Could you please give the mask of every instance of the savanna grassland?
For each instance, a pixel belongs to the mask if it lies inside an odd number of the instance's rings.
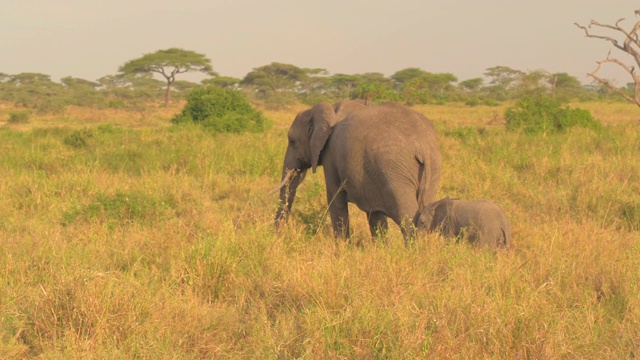
[[[620,359],[640,357],[640,110],[629,104],[579,103],[605,125],[601,130],[574,128],[559,134],[528,135],[504,130],[504,107],[451,105],[415,107],[436,123],[443,155],[443,173],[439,195],[470,199],[487,198],[502,206],[513,224],[513,248],[498,253],[424,234],[408,249],[394,224],[386,241],[371,241],[364,215],[352,207],[354,239],[363,246],[348,245],[331,237],[322,173],[309,174],[298,193],[290,223],[278,234],[272,227],[278,197],[267,192],[279,183],[287,130],[297,110],[264,113],[275,123],[265,134],[213,135],[196,126],[170,126],[169,119],[180,107],[156,111],[143,117],[134,113],[73,108],[56,117],[32,116],[26,124],[5,124],[0,130],[0,358],[142,358],[146,359],[331,358],[365,359],[450,358]],[[10,107],[0,107],[0,124],[9,119]]]

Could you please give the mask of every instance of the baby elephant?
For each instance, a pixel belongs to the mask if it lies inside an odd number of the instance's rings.
[[[415,225],[417,229],[432,232],[438,230],[444,236],[450,238],[460,235],[464,230],[471,242],[494,247],[505,248],[509,246],[511,238],[511,231],[509,222],[504,213],[498,206],[487,200],[467,201],[446,197],[430,204],[419,210],[414,220]]]

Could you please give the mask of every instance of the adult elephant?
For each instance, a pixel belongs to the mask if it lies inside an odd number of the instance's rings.
[[[349,223],[348,202],[352,202],[367,213],[371,233],[375,236],[380,231],[384,232],[388,229],[387,216],[400,226],[406,242],[415,234],[412,222],[419,208],[435,200],[440,177],[441,159],[436,132],[432,123],[421,114],[402,105],[392,102],[373,106],[360,102],[347,101],[333,105],[322,103],[297,115],[288,133],[288,145],[284,159],[282,181],[275,191],[280,190],[280,204],[275,219],[276,226],[286,219],[295,198],[296,190],[309,168],[315,173],[317,166],[324,166],[328,205],[335,237],[349,237]]]

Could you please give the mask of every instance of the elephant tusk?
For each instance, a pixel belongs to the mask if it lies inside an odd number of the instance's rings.
[[[274,194],[279,191],[290,182],[291,179],[295,173],[295,169],[289,169],[291,170],[287,170],[287,173],[285,177],[277,187],[269,192],[269,196],[270,195]]]

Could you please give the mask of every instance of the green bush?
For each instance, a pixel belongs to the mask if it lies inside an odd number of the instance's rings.
[[[7,122],[9,124],[25,124],[29,122],[29,113],[27,112],[12,112],[9,114],[9,118]]]
[[[33,106],[39,114],[63,114],[67,106],[66,102],[63,98],[58,96],[53,97],[49,97],[37,103]]]
[[[262,113],[254,109],[246,98],[240,92],[230,89],[225,89],[213,86],[209,86],[193,90],[188,97],[187,102],[182,112],[170,120],[175,124],[186,123],[198,123],[215,132],[260,132],[269,128],[271,124]]]
[[[79,149],[88,147],[88,139],[94,136],[90,129],[84,129],[80,130],[73,131],[70,135],[65,136],[63,139],[64,144],[73,148]]]
[[[521,130],[527,133],[538,133],[559,132],[576,125],[587,128],[596,129],[600,128],[601,124],[586,110],[577,108],[562,107],[560,102],[552,98],[545,96],[535,96],[533,97],[524,97],[515,103],[515,107],[508,108],[505,112],[506,126],[509,131]]]
[[[296,97],[292,92],[288,91],[283,91],[279,92],[260,92],[256,98],[256,99],[262,101],[266,109],[273,110],[280,110],[285,109],[292,105],[296,102]]]
[[[477,97],[473,97],[469,99],[465,102],[465,104],[466,106],[473,107],[480,105],[480,101]]]

